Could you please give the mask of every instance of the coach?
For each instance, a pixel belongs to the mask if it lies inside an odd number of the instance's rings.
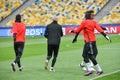
[[[60,25],[57,23],[58,19],[59,18],[55,17],[54,16],[53,21],[51,24],[47,25],[44,36],[47,38],[47,49],[48,53],[47,51],[47,57],[45,63],[45,69],[47,70],[48,63],[52,56],[53,51],[54,53],[54,54],[52,62],[50,69],[50,71],[56,71],[54,69],[54,65],[55,65],[58,54],[60,44],[61,40],[61,38],[63,35],[62,29],[61,25]]]

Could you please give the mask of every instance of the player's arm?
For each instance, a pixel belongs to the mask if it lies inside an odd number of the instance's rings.
[[[73,39],[72,43],[73,43],[77,42],[77,38],[79,34],[80,33],[76,33],[75,37]]]
[[[72,33],[76,33],[76,34],[81,32],[85,25],[85,21],[83,21],[82,20],[81,25],[80,24],[76,30],[71,30],[68,32]]]
[[[17,33],[13,33],[13,37],[14,43],[16,41],[16,37]]]
[[[76,33],[72,41],[72,43],[73,43],[77,42],[77,38],[79,34],[80,33]],[[69,32],[71,33],[75,33],[74,30],[70,30]]]
[[[100,26],[100,25],[96,23],[96,29],[107,39],[110,43],[111,41],[110,37],[106,34],[105,34],[103,30]]]
[[[79,34],[84,27],[84,22],[82,22],[80,26],[75,30],[70,30],[71,33],[76,33],[75,37],[73,39],[72,43],[73,43],[77,42],[77,38]]]
[[[103,32],[100,33],[103,35],[110,43],[111,41],[111,40],[109,36]]]
[[[107,29],[101,26],[99,26],[103,29],[101,30],[107,30]]]
[[[63,35],[62,26],[61,29],[61,38]]]
[[[48,29],[47,26],[44,34],[44,37],[47,38],[48,36]]]
[[[14,42],[16,41],[17,29],[17,25],[15,24],[13,24],[13,29],[12,30],[13,34],[13,38]]]

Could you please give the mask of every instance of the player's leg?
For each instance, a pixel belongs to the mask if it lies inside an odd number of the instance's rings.
[[[90,60],[91,60],[97,69],[97,75],[99,75],[103,73],[103,71],[100,66],[97,62],[97,60],[91,55],[89,55]]]
[[[14,44],[14,51],[17,58],[18,52],[18,45],[15,41]],[[12,70],[15,71],[16,71],[16,69],[15,65],[16,65],[15,61],[10,65],[12,66]]]
[[[87,68],[84,66],[86,65],[84,61],[84,60],[78,65],[82,68],[80,69],[83,70],[87,71]]]
[[[59,49],[59,45],[54,45],[54,55],[51,66],[50,71],[55,71],[54,67],[57,59]]]
[[[93,55],[95,59],[98,53],[97,46],[96,47],[96,42],[93,42],[92,45],[93,50],[92,48],[93,52],[95,53]],[[93,68],[94,65],[92,61],[90,59],[90,63],[93,71],[97,71]]]
[[[92,61],[90,60],[89,60],[91,67],[93,71],[97,71],[94,69],[94,65]]]
[[[84,60],[78,65],[82,68],[80,69],[87,71],[87,69],[85,65],[87,64],[84,62]],[[91,60],[89,61],[91,66],[91,67],[93,71],[97,71],[92,67],[94,66]],[[83,50],[83,55],[82,53],[83,58],[86,58],[84,57],[88,55],[84,53],[87,53],[85,51],[85,47]]]
[[[23,66],[21,66],[21,61],[19,61],[17,62],[19,69],[19,71],[22,71],[23,70]]]
[[[24,43],[20,42],[22,43],[18,43],[18,53],[14,62],[17,63],[19,62],[23,52],[24,47]]]
[[[101,75],[103,72],[103,71],[98,63],[97,65],[95,65],[97,69],[97,75]],[[94,49],[95,55],[94,56],[96,60],[96,58],[98,53],[98,49],[97,48],[96,43],[94,45]]]
[[[86,65],[84,61],[84,60],[78,65],[80,66],[82,70],[86,70],[88,69],[84,66]],[[87,55],[85,50],[85,46],[84,46],[82,55],[83,59],[85,59]]]
[[[17,63],[19,68],[19,71],[22,71],[23,70],[23,66],[21,66],[21,61],[20,60],[23,53],[24,47],[24,42],[21,42],[19,48],[20,59],[19,59]]]
[[[86,64],[86,66],[88,70],[85,74],[85,76],[88,76],[94,72],[92,69],[91,65],[89,61],[89,59],[90,59],[88,54],[90,54],[91,50],[90,52],[90,48],[89,43],[85,43],[85,50],[86,58],[85,56],[84,60]]]
[[[92,43],[92,49],[91,49],[92,51],[93,49],[93,54],[88,54],[88,55],[90,59],[97,69],[97,75],[99,75],[103,73],[103,72],[100,66],[97,62],[96,57],[97,53],[96,55],[97,52],[94,52],[95,51],[97,51],[96,45],[95,43]],[[96,50],[95,50],[95,49],[96,49]]]
[[[24,66],[21,66],[20,60],[23,53],[24,46],[24,42],[19,42],[18,44],[18,48],[16,58],[14,62],[18,64],[19,70],[22,71],[23,67]]]
[[[53,46],[48,44],[47,49],[47,57],[45,61],[45,69],[47,70],[48,65],[50,58],[51,60],[53,50]]]
[[[93,50],[94,54],[93,54],[96,59],[98,52],[98,50],[96,45],[96,41],[94,44],[93,42]]]

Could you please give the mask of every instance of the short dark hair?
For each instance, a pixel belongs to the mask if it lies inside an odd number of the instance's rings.
[[[16,14],[15,22],[21,22],[21,15],[19,13],[17,16]]]
[[[85,19],[91,19],[91,13],[95,13],[94,12],[93,10],[88,10],[90,11],[86,11],[85,15]]]

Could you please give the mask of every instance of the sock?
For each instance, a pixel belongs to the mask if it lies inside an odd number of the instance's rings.
[[[55,69],[52,67],[50,67],[50,69]]]
[[[85,66],[85,62],[83,60],[81,63],[81,66]]]
[[[98,72],[99,70],[101,73],[102,70],[99,64],[94,65],[96,66]]]
[[[88,71],[92,71],[91,64],[90,63],[86,63],[86,68],[87,66]]]
[[[93,64],[91,60],[90,63],[91,67],[95,66]]]
[[[14,63],[13,61],[13,65],[16,65],[15,61]]]
[[[22,66],[20,67],[19,68],[19,69],[23,69],[23,66]]]
[[[45,60],[45,62],[48,62],[48,60]]]

